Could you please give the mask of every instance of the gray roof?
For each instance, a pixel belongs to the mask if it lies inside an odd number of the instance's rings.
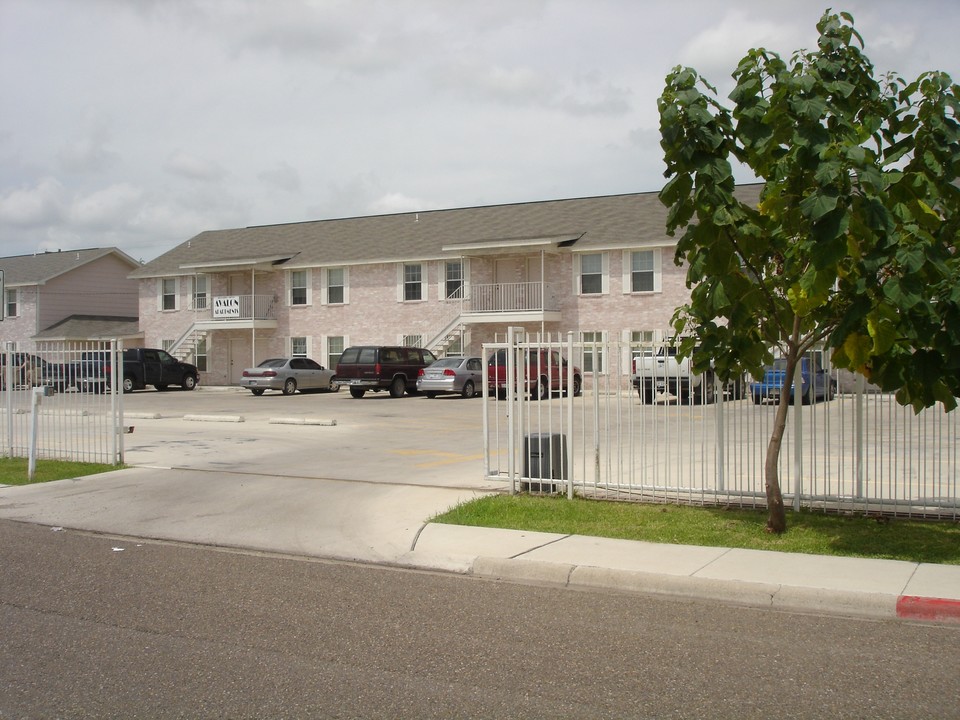
[[[42,331],[34,336],[33,340],[97,340],[104,339],[142,337],[139,327],[139,319],[135,317],[128,317],[81,315],[72,315]]]
[[[336,219],[202,232],[130,274],[137,278],[182,274],[227,265],[296,268],[434,259],[481,253],[484,245],[506,252],[512,247],[527,252],[533,247],[571,247],[577,250],[646,246],[672,246],[676,241],[665,234],[667,211],[655,192],[644,193]],[[746,202],[758,202],[760,184],[739,186],[738,195]]]
[[[6,287],[40,285],[56,277],[113,253],[129,264],[131,268],[138,268],[141,264],[115,247],[59,251],[47,251],[35,254],[0,258],[0,268],[4,274],[4,283]]]

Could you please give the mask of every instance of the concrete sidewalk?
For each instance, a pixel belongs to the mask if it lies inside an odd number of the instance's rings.
[[[463,572],[502,580],[668,595],[787,610],[886,618],[897,618],[944,622],[960,622],[960,566],[734,549],[660,544],[602,538],[436,524],[427,524],[417,538],[413,551],[398,560],[401,564]]]

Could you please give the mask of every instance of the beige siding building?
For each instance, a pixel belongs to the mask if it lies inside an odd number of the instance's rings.
[[[30,255],[0,258],[0,268],[4,274],[3,320],[0,324],[0,341],[6,349],[11,343],[15,351],[36,352],[38,342],[45,340],[87,340],[105,337],[124,337],[135,340],[139,337],[138,320],[138,281],[128,276],[141,264],[115,247],[39,253]]]

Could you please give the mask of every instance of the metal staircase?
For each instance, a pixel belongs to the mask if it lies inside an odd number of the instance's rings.
[[[426,343],[425,347],[430,350],[439,357],[443,356],[452,343],[460,338],[462,348],[465,331],[465,327],[462,321],[462,316],[458,313],[437,333]]]
[[[196,352],[199,344],[206,338],[208,331],[196,328],[196,324],[192,324],[175,342],[169,349],[168,352],[181,361],[186,361],[196,357]]]

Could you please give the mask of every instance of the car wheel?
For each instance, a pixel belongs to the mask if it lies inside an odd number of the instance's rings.
[[[288,378],[285,382],[282,391],[283,395],[292,395],[296,392],[297,388],[297,384],[296,380],[292,378]]]
[[[341,386],[337,382],[336,376],[332,376],[328,384],[327,390],[330,392],[339,392]]]
[[[134,385],[133,378],[129,377],[124,377],[121,386],[122,392],[126,394],[131,393],[134,389]],[[157,387],[158,390],[163,388]],[[105,391],[105,385],[103,391]]]
[[[461,394],[463,398],[472,398],[475,394],[475,388],[473,382],[468,380],[466,381],[462,390]]]
[[[193,375],[187,374],[189,375],[184,376],[181,386],[183,390],[187,391],[191,391],[195,389],[197,384],[197,378]]]
[[[403,396],[405,392],[405,380],[401,377],[395,377],[392,382],[389,389],[390,396],[394,398],[399,398]]]
[[[760,393],[753,393],[752,397],[755,405],[760,405],[762,402],[762,397]]]
[[[366,391],[362,388],[350,387],[350,393],[352,397],[358,399],[363,397]]]
[[[575,375],[573,381],[573,396],[577,397],[581,396],[582,392],[582,379],[579,375]]]
[[[532,390],[531,395],[532,398],[538,400],[547,400],[550,396],[550,390],[549,383],[546,377],[541,377]]]
[[[255,396],[261,396],[265,393],[263,388],[253,388],[252,390],[251,388],[251,393]]]

